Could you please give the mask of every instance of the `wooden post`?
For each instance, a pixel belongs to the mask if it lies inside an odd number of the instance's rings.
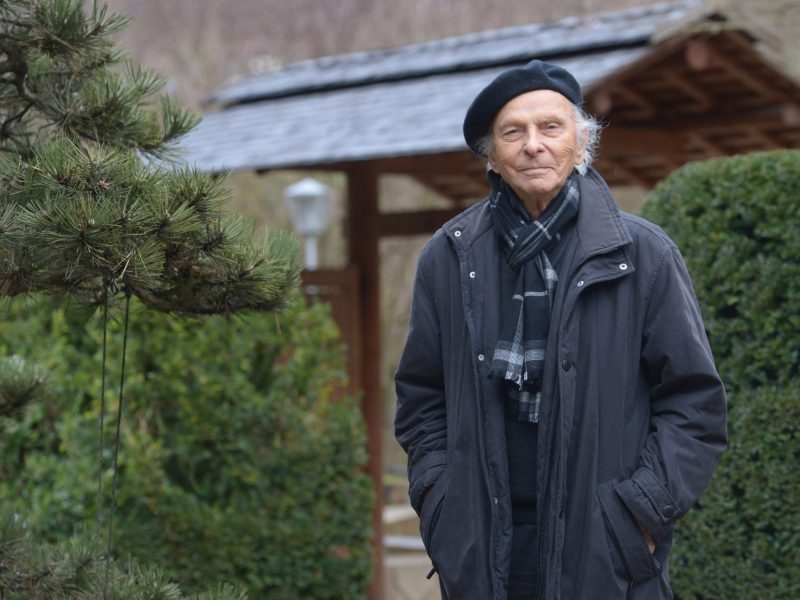
[[[368,599],[380,600],[384,597],[383,550],[383,531],[382,512],[384,501],[382,478],[382,445],[383,407],[380,384],[380,348],[381,344],[380,325],[379,267],[378,177],[373,165],[363,164],[348,170],[348,244],[350,264],[357,267],[361,276],[358,291],[361,309],[361,323],[360,328],[363,345],[361,353],[361,376],[363,393],[361,407],[367,430],[368,471],[373,480],[375,503],[372,516],[374,561],[372,581],[368,590]]]
[[[334,399],[345,393],[352,395],[360,393],[363,388],[361,373],[363,359],[361,355],[363,348],[361,329],[361,316],[359,274],[355,265],[347,268],[332,270],[328,269],[302,272],[301,277],[304,294],[308,299],[314,299],[329,303],[331,310],[331,316],[338,327],[343,341],[347,347],[347,363],[348,383],[346,388],[338,389],[334,392]]]

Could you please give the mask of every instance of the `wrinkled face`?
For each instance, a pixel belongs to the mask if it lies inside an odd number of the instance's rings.
[[[557,194],[573,170],[583,159],[584,147],[579,148],[573,106],[566,97],[552,90],[535,90],[517,96],[504,105],[495,118],[491,131],[493,146],[488,158],[492,169],[499,174],[514,190],[535,218]]]

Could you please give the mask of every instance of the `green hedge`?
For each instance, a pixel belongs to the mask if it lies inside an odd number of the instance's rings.
[[[800,495],[796,467],[800,460],[797,413],[800,406],[800,151],[782,151],[733,157],[686,165],[657,186],[644,206],[643,216],[662,225],[682,250],[695,285],[718,366],[729,393],[729,447],[699,505],[677,525],[671,576],[678,599],[794,599],[800,597],[800,580],[797,576],[797,549],[800,545]]]
[[[243,586],[255,598],[361,598],[370,574],[370,482],[365,473],[364,431],[355,399],[333,400],[334,387],[343,380],[343,357],[336,330],[324,305],[306,308],[296,301],[284,314],[182,321],[133,305],[126,380],[126,408],[123,421],[119,501],[115,531],[115,554],[157,564],[186,591],[205,589],[219,581]],[[96,513],[98,434],[98,411],[101,322],[68,308],[59,310],[46,302],[38,305],[17,304],[0,324],[0,354],[22,356],[48,373],[46,398],[0,420],[0,504],[23,513],[39,539],[53,542],[69,538],[78,529],[92,523]],[[121,310],[110,323],[108,399],[112,413],[115,406],[119,364]]]

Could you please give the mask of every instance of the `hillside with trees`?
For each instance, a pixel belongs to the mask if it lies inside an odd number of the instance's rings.
[[[172,90],[182,101],[197,105],[212,90],[234,77],[318,56],[389,47],[494,28],[573,17],[578,18],[600,12],[659,3],[655,0],[565,0],[556,3],[543,0],[507,0],[503,2],[480,0],[337,0],[232,0],[225,2],[210,0],[110,0],[109,6],[132,16],[134,24],[119,36],[120,44],[138,60],[170,78]],[[757,4],[757,10],[751,17],[766,24],[772,32],[784,37],[787,52],[798,54],[796,33],[800,27],[800,6],[793,0],[768,0]],[[747,10],[756,4],[748,0],[727,0],[717,4]],[[796,55],[792,60],[796,65],[800,60]]]

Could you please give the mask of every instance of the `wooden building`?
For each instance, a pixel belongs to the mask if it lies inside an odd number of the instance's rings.
[[[612,186],[632,184],[649,188],[684,162],[759,150],[800,147],[800,87],[784,70],[771,50],[770,34],[729,13],[723,13],[699,1],[683,1],[608,13],[584,15],[544,24],[521,25],[389,49],[318,58],[242,79],[215,92],[208,100],[210,108],[198,128],[185,139],[186,161],[203,171],[299,169],[345,172],[348,184],[349,268],[346,275],[354,291],[350,311],[351,378],[363,392],[363,413],[369,429],[368,449],[378,502],[374,516],[377,562],[370,598],[381,598],[381,434],[382,422],[379,373],[380,340],[378,239],[431,232],[467,205],[480,199],[487,190],[484,163],[467,152],[461,129],[466,108],[477,93],[499,73],[537,57],[560,65],[572,72],[583,87],[587,109],[606,123],[596,167]],[[378,178],[386,173],[410,176],[450,200],[450,208],[432,211],[382,214],[378,209]],[[340,282],[335,273],[320,273],[315,281]]]

